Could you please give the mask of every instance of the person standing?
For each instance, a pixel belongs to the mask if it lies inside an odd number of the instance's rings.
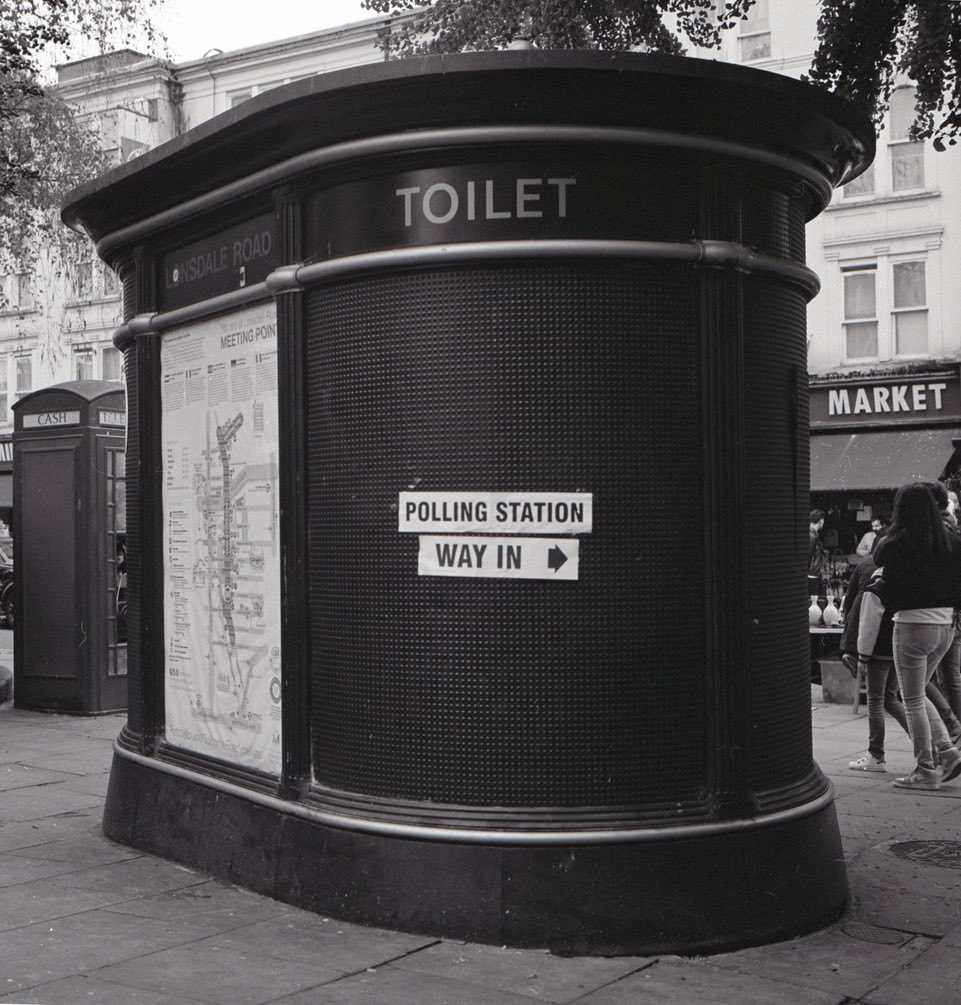
[[[947,530],[931,490],[920,482],[903,485],[896,493],[891,523],[874,556],[883,573],[881,596],[884,607],[892,612],[894,661],[917,766],[909,775],[893,780],[898,788],[933,789],[961,774],[961,757],[934,706],[925,695],[926,687],[954,638],[954,610],[961,605],[961,539]],[[932,743],[941,761],[941,774],[935,769]]]
[[[876,515],[871,522],[871,529],[863,535],[856,549],[856,554],[863,557],[872,553],[877,544],[886,522],[884,518]]]
[[[885,710],[909,733],[904,706],[897,696],[897,682],[893,660],[893,625],[891,613],[885,610],[880,598],[882,569],[875,569],[874,575],[866,586],[856,596],[851,608],[851,615],[845,626],[845,637],[849,636],[849,626],[854,639],[841,642],[847,650],[841,659],[857,680],[859,668],[864,670],[867,689],[867,705],[869,736],[868,753],[848,764],[849,769],[857,771],[886,772],[885,751]]]
[[[820,595],[824,592],[825,566],[827,558],[821,538],[821,532],[824,525],[825,515],[821,509],[813,509],[810,514],[809,541],[809,565],[808,569],[809,593]]]

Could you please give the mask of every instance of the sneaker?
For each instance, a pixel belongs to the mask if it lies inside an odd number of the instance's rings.
[[[848,766],[850,770],[873,772],[886,772],[886,765],[884,760],[879,760],[869,753],[860,758],[849,763]]]
[[[942,770],[941,781],[950,781],[957,777],[961,772],[961,753],[955,747],[951,747],[939,752]]]
[[[912,789],[935,790],[940,787],[940,779],[936,771],[918,766],[910,775],[895,779],[893,783],[895,787]]]

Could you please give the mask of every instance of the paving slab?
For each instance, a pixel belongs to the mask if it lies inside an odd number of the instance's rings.
[[[938,1003],[938,1005],[961,1005],[961,953],[956,946],[934,943],[916,959],[897,973],[884,979],[861,999],[867,1005],[916,1005],[920,1002]]]
[[[76,866],[69,862],[47,860],[19,857],[11,854],[0,857],[0,891],[6,888],[23,884],[28,884],[34,881],[50,877],[66,875],[74,871]],[[0,899],[4,895],[0,892]]]
[[[802,938],[726,954],[711,961],[715,966],[750,976],[766,978],[802,988],[821,990],[840,998],[856,1000],[877,985],[881,979],[897,973],[929,948],[934,940],[889,929],[843,922]]]
[[[36,765],[16,762],[0,764],[0,791],[4,792],[32,786],[57,783],[65,781],[70,776],[65,772]]]
[[[229,949],[210,939],[201,939],[101,968],[93,974],[100,979],[148,991],[187,998],[199,992],[203,1001],[223,1005],[257,1005],[334,981],[343,976],[341,972],[315,956],[295,961],[282,960],[261,952],[247,953]]]
[[[383,1005],[402,1003],[413,1005],[529,1005],[538,1000],[535,996],[516,994],[482,986],[467,984],[449,978],[406,971],[393,966],[387,966],[338,980],[279,1000],[285,1005],[352,1005],[356,1003],[377,1003]]]
[[[15,931],[35,923],[55,920],[109,905],[124,899],[124,895],[115,891],[98,891],[65,888],[61,877],[50,877],[3,888],[0,898],[0,933]]]
[[[143,852],[109,841],[100,834],[89,834],[82,831],[78,835],[59,839],[37,842],[5,851],[5,856],[15,862],[24,859],[68,864],[75,870],[143,857]],[[4,833],[0,831],[1,839]],[[0,839],[0,846],[4,844]]]
[[[758,975],[746,975],[736,971],[724,969],[706,959],[689,959],[667,957],[638,972],[577,999],[578,1005],[636,1005],[663,1002],[673,1005],[694,1005],[698,1003],[736,1003],[740,1005],[839,1005],[839,995],[830,992],[808,988]]]
[[[64,888],[121,893],[124,901],[151,894],[204,884],[208,877],[189,868],[148,855],[142,855],[136,858],[93,866],[73,871],[64,880]]]
[[[243,927],[238,927],[210,938],[211,944],[229,951],[249,955],[257,955],[274,960],[296,961],[308,959],[323,960],[325,965],[340,976],[395,961],[431,947],[438,941],[434,938],[350,924],[289,908],[283,914]]]
[[[45,784],[21,788],[16,788],[0,792],[0,820],[36,820],[68,813],[75,813],[95,819],[102,816],[103,799],[87,793],[71,791],[60,784]]]
[[[206,934],[203,928],[186,920],[171,922],[126,916],[119,925],[117,915],[97,910],[91,910],[9,931],[3,934],[4,980],[0,987],[9,993],[27,989],[54,979],[98,971],[102,968],[125,961],[133,961],[135,968],[152,959],[161,951],[170,946],[191,946]]]
[[[531,996],[546,1002],[565,1002],[579,994],[586,994],[602,985],[618,980],[650,964],[653,959],[642,957],[620,957],[605,959],[556,957],[545,951],[504,949],[499,947],[442,941],[422,951],[410,955],[392,964],[398,969],[445,978],[459,983],[476,984],[517,995]]]
[[[207,880],[190,886],[143,896],[111,905],[105,909],[120,915],[128,914],[160,920],[175,920],[188,916],[195,922],[204,926],[208,935],[240,927],[251,927],[262,921],[279,916],[285,918],[293,909],[282,903],[250,892],[219,880]]]
[[[67,753],[42,753],[34,751],[22,758],[23,764],[44,768],[67,775],[109,774],[112,762],[112,745],[106,741],[89,749],[83,749]]]
[[[189,1005],[193,1002],[203,1002],[203,999],[173,996],[117,984],[87,975],[78,976],[42,983],[28,990],[16,992],[7,995],[0,993],[0,1002],[12,1005],[76,1005],[81,1002],[90,1002],[96,1005],[178,1005]]]
[[[851,914],[859,920],[883,927],[936,937],[944,936],[955,927],[959,920],[958,909],[961,902],[961,884],[956,874],[930,867],[924,872],[897,864],[896,858],[879,850],[875,854],[867,853],[848,865],[848,877],[853,896]]]

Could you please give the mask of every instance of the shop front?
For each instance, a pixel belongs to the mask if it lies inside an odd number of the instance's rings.
[[[811,506],[826,513],[822,539],[831,557],[830,589],[844,586],[851,566],[859,557],[856,549],[876,518],[889,519],[895,490],[907,481],[940,479],[953,489],[961,464],[961,386],[958,366],[911,374],[869,378],[813,379],[810,398]]]
[[[810,473],[811,507],[826,514],[820,538],[827,555],[818,604],[824,609],[833,599],[839,609],[852,571],[872,540],[864,536],[889,520],[895,493],[903,483],[919,480],[941,480],[950,488],[957,488],[961,464],[961,382],[957,365],[889,376],[812,379],[810,395]],[[819,660],[835,655],[842,629],[823,623],[812,622],[812,679],[819,679]]]

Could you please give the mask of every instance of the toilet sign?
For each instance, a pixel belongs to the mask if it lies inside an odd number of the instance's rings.
[[[593,525],[592,493],[486,492],[400,492],[398,503],[398,530],[404,533],[419,533],[418,575],[429,576],[577,580],[579,572],[579,539],[570,535],[590,533]]]

